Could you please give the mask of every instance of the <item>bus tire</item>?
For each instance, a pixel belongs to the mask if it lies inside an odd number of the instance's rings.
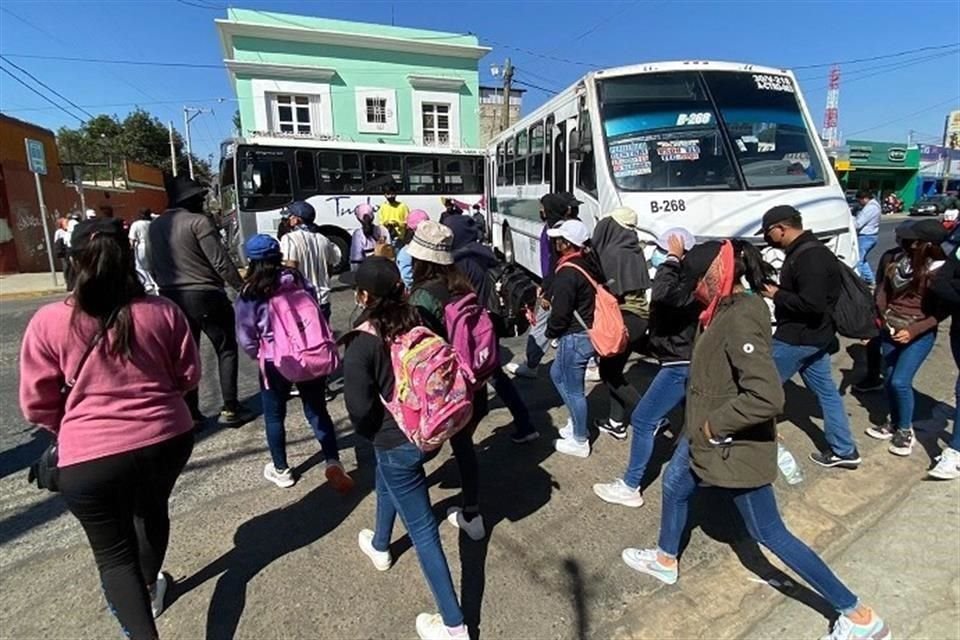
[[[514,245],[513,243],[512,232],[508,224],[502,223],[503,261],[512,265],[515,261]]]
[[[335,244],[340,251],[341,257],[340,263],[331,269],[331,274],[337,274],[345,272],[349,269],[349,265],[351,238],[344,230],[334,227],[321,226],[320,230],[331,242]]]

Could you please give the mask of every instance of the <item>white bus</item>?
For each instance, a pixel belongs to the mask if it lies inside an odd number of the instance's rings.
[[[479,203],[483,196],[483,151],[388,144],[344,142],[309,138],[280,138],[258,137],[228,141],[221,148],[220,191],[223,224],[232,253],[242,260],[241,244],[250,236],[259,233],[276,235],[282,208],[295,200],[306,200],[316,208],[316,223],[324,234],[339,246],[343,256],[342,269],[348,265],[351,234],[360,225],[354,214],[357,206],[365,203],[377,208],[383,201],[384,188],[392,184],[397,190],[399,199],[412,209],[424,209],[436,220],[444,209],[444,199],[452,198],[465,209]]]
[[[539,241],[543,225],[539,217],[539,198],[546,193],[570,191],[581,201],[580,218],[591,228],[603,214],[622,204],[638,211],[640,240],[649,241],[676,225],[686,227],[700,240],[741,236],[758,241],[761,215],[775,204],[791,204],[802,212],[805,224],[848,264],[855,264],[858,252],[855,232],[846,199],[822,146],[792,72],[784,70],[724,62],[665,62],[630,66],[592,72],[493,139],[488,148],[487,184],[493,243],[507,258],[540,276]],[[778,268],[783,258],[779,251],[767,250],[764,257]]]

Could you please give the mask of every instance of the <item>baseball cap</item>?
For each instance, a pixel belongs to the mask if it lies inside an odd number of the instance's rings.
[[[71,252],[76,253],[85,250],[92,239],[98,236],[107,235],[117,238],[126,239],[127,235],[124,232],[122,220],[114,218],[92,218],[79,222],[76,226],[71,237],[70,248]]]
[[[419,224],[430,219],[428,213],[421,209],[414,209],[407,215],[406,225],[408,229],[415,230]]]
[[[764,235],[772,226],[795,217],[801,216],[801,212],[791,205],[778,205],[768,210],[762,217],[761,230],[754,235]]]
[[[314,207],[306,201],[295,201],[286,206],[281,212],[281,216],[284,218],[295,216],[307,223],[313,223],[316,217],[316,213]]]
[[[584,224],[578,220],[566,220],[557,226],[547,230],[548,237],[561,237],[577,247],[583,247],[590,238],[589,232]]]
[[[345,274],[341,277],[341,282],[352,285],[357,289],[365,291],[378,298],[384,298],[390,296],[403,287],[399,270],[395,262],[387,258],[376,256],[370,256],[360,263],[356,271]]]
[[[281,252],[279,242],[271,236],[264,234],[257,234],[249,238],[244,245],[244,253],[247,258],[251,260],[261,260],[274,259],[281,256]]]
[[[568,192],[563,192],[559,194],[563,199],[568,207],[576,207],[584,203],[577,199],[572,193]]]
[[[913,240],[937,244],[941,243],[948,237],[949,232],[939,221],[932,219],[917,221],[905,228],[901,229],[902,225],[897,228],[896,232],[898,237],[903,240]]]
[[[367,204],[361,204],[356,207],[355,211],[355,215],[358,220],[362,222],[366,217],[373,218],[375,213],[374,209],[371,205]]]

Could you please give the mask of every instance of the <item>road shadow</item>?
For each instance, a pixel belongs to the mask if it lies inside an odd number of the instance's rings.
[[[36,461],[53,440],[53,436],[49,431],[39,428],[33,428],[29,435],[29,440],[9,449],[0,452],[0,479],[29,468],[32,463]],[[26,473],[23,480],[26,481]]]
[[[234,547],[192,575],[174,585],[169,596],[172,605],[178,599],[209,580],[219,576],[207,612],[206,638],[213,640],[226,640],[234,637],[245,607],[247,586],[254,577],[279,558],[312,544],[338,527],[370,492],[373,486],[373,467],[365,464],[351,474],[356,483],[352,492],[345,496],[339,495],[326,483],[311,491],[297,502],[252,518],[238,527],[234,536]]]
[[[823,416],[819,403],[815,394],[805,387],[801,386],[790,380],[784,384],[785,401],[784,406],[784,411],[778,423],[785,419],[791,422],[807,435],[817,451],[823,451],[829,448],[822,428],[810,419],[815,417],[822,420]]]

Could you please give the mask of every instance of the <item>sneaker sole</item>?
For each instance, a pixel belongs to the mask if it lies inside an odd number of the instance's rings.
[[[366,547],[362,544],[359,541],[363,539],[358,536],[358,541],[358,545],[360,549],[364,554],[371,562],[376,570],[383,572],[389,570],[392,566],[392,560],[385,566],[378,563],[374,558],[368,551]],[[372,541],[371,543],[371,549],[372,547]]]
[[[889,432],[889,434],[877,431],[872,431],[871,429],[867,429],[864,433],[868,436],[874,439],[882,441],[888,441],[893,438],[893,434]]]
[[[612,430],[608,427],[597,425],[598,430],[609,435],[615,439],[621,441],[627,439],[628,435],[626,431],[616,431]]]
[[[540,438],[540,432],[535,432],[519,437],[511,436],[511,441],[516,444],[526,444],[534,441]]]
[[[653,577],[668,585],[675,585],[679,577],[675,574],[668,576],[661,573],[650,570],[643,564],[637,565],[630,561],[625,550],[621,555],[623,562],[631,569],[639,573]]]
[[[912,446],[908,448],[899,448],[891,446],[892,447],[888,447],[888,452],[899,457],[909,457],[912,453]]]
[[[953,473],[944,474],[932,469],[926,474],[930,478],[946,481],[960,479],[960,469]]]
[[[835,462],[827,463],[818,460],[811,457],[809,457],[810,460],[819,466],[826,468],[841,468],[851,470],[855,470],[860,466],[862,459],[858,457],[856,460],[839,460]]]
[[[629,502],[613,499],[603,495],[595,487],[593,490],[596,496],[605,502],[611,504],[632,508],[639,508],[645,505],[642,497],[640,497],[638,502]]]

